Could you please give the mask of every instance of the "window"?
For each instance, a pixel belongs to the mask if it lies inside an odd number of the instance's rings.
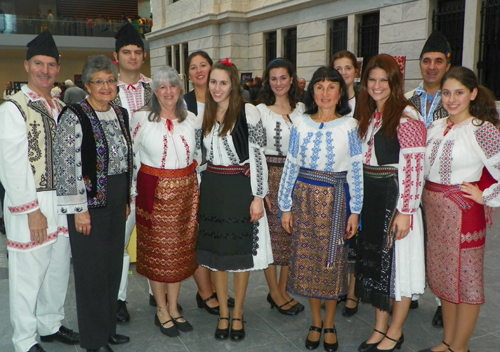
[[[329,57],[327,60],[328,64],[333,55],[338,52],[343,50],[347,50],[347,18],[341,18],[343,19],[333,20],[331,23],[329,34]]]
[[[379,12],[375,12],[363,15],[362,14],[362,19],[358,26],[358,51],[357,55],[360,57],[363,57],[363,67],[365,67],[369,60],[374,56],[378,55],[379,37],[379,27],[380,17]]]
[[[277,35],[276,31],[273,32],[265,33],[265,55],[266,65],[277,57],[276,49],[277,41]]]
[[[500,45],[499,41],[500,35],[500,0],[487,0],[482,2],[481,15],[480,50],[480,54],[479,61],[477,65],[479,79],[480,83],[490,89],[498,100],[500,100]]]
[[[285,33],[284,38],[284,57],[290,61],[295,69],[296,69],[297,56],[297,29],[298,28],[295,27],[287,29],[283,32]]]
[[[438,30],[446,37],[450,45],[452,53],[452,57],[451,60],[452,66],[461,65],[462,63],[462,57],[464,33],[465,0],[442,0],[438,2],[438,9],[433,11],[433,16],[432,20],[433,24],[433,29]]]
[[[172,67],[172,47],[170,46],[168,46],[166,52],[166,65]]]
[[[180,72],[180,46],[181,45],[177,44],[175,46],[174,52],[175,50],[175,70],[178,72]]]

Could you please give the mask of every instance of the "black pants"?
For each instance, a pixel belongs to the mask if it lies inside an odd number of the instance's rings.
[[[125,173],[120,175],[108,176],[107,193],[107,205],[102,208],[89,209],[92,229],[90,235],[86,236],[75,230],[74,215],[68,215],[68,221],[73,261],[78,321],[82,349],[95,349],[107,345],[109,336],[116,333],[116,305],[122,271],[127,199],[127,179]]]

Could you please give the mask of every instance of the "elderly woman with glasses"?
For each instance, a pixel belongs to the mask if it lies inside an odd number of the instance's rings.
[[[68,215],[68,223],[74,270],[78,324],[81,331],[81,347],[90,351],[108,352],[112,351],[108,344],[119,344],[129,342],[128,336],[116,334],[116,303],[122,270],[125,224],[129,211],[130,187],[132,179],[132,151],[127,112],[124,108],[109,104],[117,95],[117,68],[107,57],[101,55],[89,58],[83,67],[82,80],[88,93],[88,98],[79,103],[66,106],[60,114],[55,143],[55,170],[57,178],[58,212]]]

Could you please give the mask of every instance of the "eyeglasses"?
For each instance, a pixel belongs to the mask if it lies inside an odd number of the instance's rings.
[[[117,80],[113,79],[110,79],[106,81],[99,80],[93,81],[89,81],[89,82],[101,87],[108,83],[109,86],[114,85],[118,84],[117,83]]]

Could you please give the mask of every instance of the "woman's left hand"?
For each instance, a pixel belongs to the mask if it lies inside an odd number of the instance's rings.
[[[396,217],[392,225],[391,232],[396,233],[395,240],[399,240],[405,238],[408,234],[410,230],[411,224],[411,215],[408,215],[399,213]]]
[[[250,222],[255,222],[261,219],[264,215],[264,210],[263,199],[255,196],[250,206]]]
[[[346,231],[346,238],[349,239],[353,237],[357,233],[359,225],[359,214],[351,214],[348,219]]]
[[[467,182],[464,182],[459,186],[460,190],[464,193],[464,197],[472,200],[479,204],[484,204],[483,197],[482,199],[483,193],[476,184],[472,184]]]
[[[127,204],[126,209],[126,220],[127,220],[131,212],[130,206]]]

